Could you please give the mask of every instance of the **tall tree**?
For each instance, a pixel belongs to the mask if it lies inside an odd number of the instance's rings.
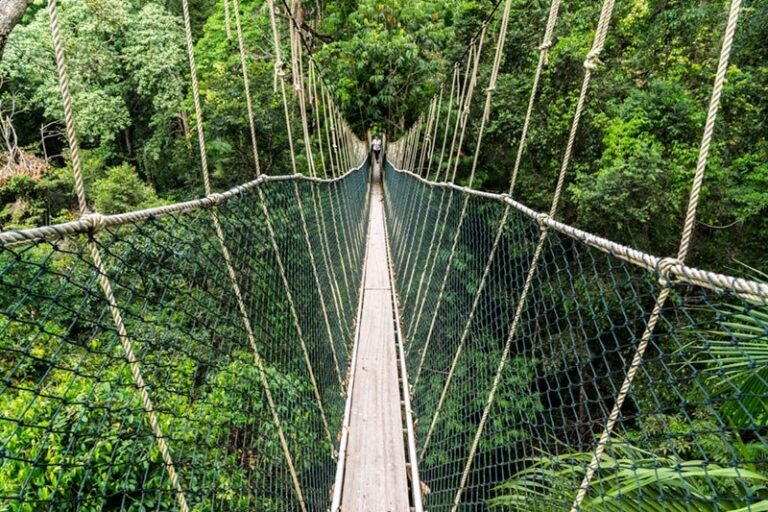
[[[0,0],[0,60],[2,60],[4,50],[8,37],[13,29],[21,20],[27,8],[32,2],[32,0]]]

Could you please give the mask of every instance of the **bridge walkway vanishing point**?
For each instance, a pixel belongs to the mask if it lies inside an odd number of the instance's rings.
[[[343,483],[340,493],[342,511],[407,511],[410,507],[409,499],[403,414],[401,398],[398,346],[400,342],[393,300],[393,282],[390,269],[380,170],[375,166],[370,205],[366,256],[357,332],[353,355],[345,423],[346,447],[343,439],[337,481],[343,474]],[[338,497],[331,510],[338,510]]]

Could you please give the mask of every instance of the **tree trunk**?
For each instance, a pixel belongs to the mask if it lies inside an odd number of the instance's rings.
[[[4,50],[8,37],[13,29],[20,21],[27,8],[32,2],[32,0],[0,0],[0,60],[2,60]]]

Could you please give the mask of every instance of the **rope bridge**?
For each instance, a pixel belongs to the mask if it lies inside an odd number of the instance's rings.
[[[548,213],[535,211],[514,198],[543,71],[557,24],[560,0],[551,2],[507,194],[472,189],[504,51],[512,0],[499,3],[500,20],[488,17],[420,120],[401,139],[388,146],[380,178],[362,143],[342,119],[287,3],[288,37],[281,33],[274,4],[268,3],[275,55],[274,91],[284,114],[292,174],[270,177],[261,172],[238,1],[225,1],[227,34],[237,42],[256,178],[220,194],[212,189],[187,0],[182,1],[204,198],[106,217],[89,209],[55,0],[47,1],[80,215],[72,222],[0,234],[0,510],[381,510],[356,490],[385,484],[357,466],[362,451],[383,455],[372,462],[397,477],[402,507],[417,510],[768,510],[768,356],[768,284],[698,269],[685,265],[740,7],[739,0],[731,1],[679,249],[674,257],[657,257],[602,238],[557,220],[581,119],[611,23],[614,1],[604,0],[596,25]],[[367,429],[377,409],[386,412],[382,447]],[[385,374],[387,397],[375,396],[378,375]],[[469,134],[469,117],[479,112],[479,131]],[[480,67],[491,46],[490,70]],[[380,350],[386,360],[368,369]],[[475,151],[464,154],[472,135]]]

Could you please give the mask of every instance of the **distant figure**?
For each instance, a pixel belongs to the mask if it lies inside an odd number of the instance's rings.
[[[378,134],[373,138],[371,147],[374,155],[375,163],[380,165],[380,156],[382,148],[382,140]]]

